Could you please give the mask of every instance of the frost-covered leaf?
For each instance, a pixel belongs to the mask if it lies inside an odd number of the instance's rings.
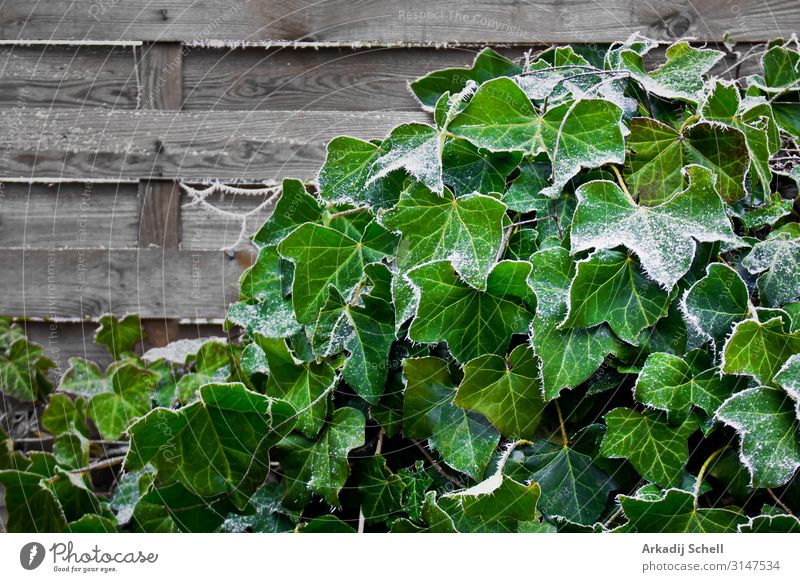
[[[649,207],[639,206],[615,183],[601,180],[582,185],[577,191],[578,204],[573,221],[571,236],[571,249],[573,253],[592,248],[609,249],[622,244],[637,254],[646,274],[669,291],[690,268],[696,251],[697,242],[721,241],[740,246],[741,241],[734,233],[716,189],[714,174],[701,166],[691,165],[685,169],[690,182],[688,187],[657,206]]]
[[[444,137],[437,128],[425,124],[411,123],[396,127],[381,145],[381,155],[377,157],[370,171],[370,177],[365,185],[368,187],[395,170],[403,169],[431,190],[440,194],[443,190],[442,152]]]
[[[297,320],[301,323],[313,323],[328,297],[328,287],[333,285],[346,299],[356,287],[364,275],[364,265],[392,255],[397,245],[397,238],[375,222],[370,222],[358,241],[334,228],[308,223],[303,225],[284,238],[278,246],[278,252],[296,265],[292,287],[292,303]]]
[[[524,522],[532,520],[536,517],[537,504],[541,494],[541,489],[538,483],[534,482],[523,483],[515,480],[502,472],[502,468],[498,468],[491,476],[470,488],[449,494],[442,499],[457,500],[466,516],[477,519],[485,523],[510,520]]]
[[[220,527],[220,532],[240,533],[244,532],[259,533],[273,533],[291,531],[299,517],[296,513],[284,507],[281,501],[284,492],[282,484],[274,483],[265,483],[251,497],[246,513],[230,513]]]
[[[561,328],[587,328],[607,322],[618,338],[630,344],[637,345],[640,332],[666,315],[671,296],[643,274],[632,257],[621,252],[612,250],[598,250],[586,259],[577,263],[577,272],[569,289],[569,308]]]
[[[782,515],[761,515],[750,518],[747,523],[739,525],[739,533],[800,533],[800,520],[793,515]]]
[[[434,71],[416,80],[410,84],[411,90],[425,107],[432,110],[442,95],[448,92],[455,94],[463,90],[469,81],[474,81],[482,83],[491,79],[504,76],[513,76],[523,71],[521,67],[489,48],[485,48],[477,54],[471,68],[451,68]]]
[[[800,298],[800,225],[792,223],[773,232],[763,241],[756,243],[749,254],[742,260],[742,264],[750,273],[755,274],[763,273],[758,280],[759,296],[763,305],[772,306],[779,306]]]
[[[678,489],[667,489],[661,496],[643,497],[620,495],[618,499],[628,523],[622,527],[622,531],[644,533],[729,533],[737,531],[737,526],[747,522],[747,517],[735,509],[711,508],[698,508],[695,504],[695,498],[691,493]]]
[[[754,319],[744,320],[735,326],[724,347],[722,371],[726,373],[748,375],[761,384],[771,384],[775,376],[790,356],[800,352],[800,332],[786,332],[784,320],[779,315],[762,323]]]
[[[477,290],[460,279],[449,262],[439,261],[420,266],[409,272],[407,276],[419,293],[418,307],[408,335],[413,341],[431,343],[446,341],[453,355],[462,363],[480,355],[503,353],[508,347],[512,334],[525,332],[530,324],[535,299],[527,281],[531,268],[530,263],[518,261],[500,261],[488,275],[485,291]]]
[[[774,382],[784,389],[792,398],[795,402],[795,406],[797,413],[798,420],[800,420],[800,354],[795,354],[788,359],[775,376]]]
[[[683,357],[665,353],[654,353],[649,355],[636,381],[634,392],[638,401],[654,408],[665,411],[680,421],[688,416],[691,406],[697,406],[712,416],[724,401],[734,392],[747,387],[741,378],[722,374],[712,366],[707,353],[702,350],[694,350]]]
[[[458,388],[454,403],[464,408],[478,412],[486,416],[503,436],[526,438],[532,437],[541,419],[545,405],[540,384],[538,370],[538,361],[529,345],[519,345],[505,358],[495,355],[485,355],[474,359],[464,364],[464,378]]]
[[[323,211],[322,207],[316,197],[306,191],[305,185],[301,181],[293,179],[287,179],[282,182],[281,194],[270,216],[253,237],[253,241],[260,245],[275,245],[294,229],[306,222],[316,222],[321,219]]]
[[[482,416],[455,406],[452,402],[456,394],[456,386],[445,361],[434,357],[417,358],[406,358],[403,363],[403,370],[406,381],[403,404],[403,430],[406,437],[414,439],[429,439],[431,447],[439,452],[446,463],[457,470],[466,473],[474,479],[480,479],[499,441],[500,433]]]
[[[644,479],[665,486],[678,486],[682,483],[683,471],[689,456],[687,438],[697,429],[694,420],[690,419],[677,428],[671,426],[656,414],[649,412],[642,413],[628,408],[617,408],[606,413],[604,417],[607,427],[601,446],[600,454],[609,458],[627,458]]]
[[[510,210],[521,212],[529,212],[534,211],[540,213],[552,210],[553,201],[542,193],[550,184],[552,165],[544,153],[537,156],[526,156],[522,161],[519,167],[520,172],[508,189],[502,200]]]
[[[800,429],[794,403],[787,393],[782,390],[762,386],[745,390],[730,397],[717,411],[717,418],[732,427],[739,433],[741,440],[740,458],[751,473],[751,485],[755,487],[778,487],[790,480],[800,465]]]
[[[684,167],[690,164],[697,164],[713,172],[716,177],[715,185],[723,199],[729,202],[738,201],[746,195],[744,179],[749,166],[749,155],[745,137],[739,130],[714,122],[697,122],[680,131],[656,120],[648,118],[634,118],[631,122],[631,133],[628,140],[629,155],[625,167],[625,178],[633,193],[642,204],[652,206],[663,203],[689,185],[691,176],[683,172]]]
[[[506,206],[494,197],[476,193],[453,197],[447,190],[444,196],[438,196],[422,185],[414,185],[403,193],[397,206],[382,215],[380,219],[385,228],[403,235],[398,250],[398,266],[404,272],[424,263],[440,260],[449,260],[464,280],[471,285],[481,289],[485,287],[487,277],[497,259],[503,237],[503,227],[507,221],[505,216]]]
[[[478,148],[468,141],[461,139],[453,139],[446,142],[442,152],[443,178],[446,185],[452,189],[457,197],[478,192],[484,194],[505,192],[506,178],[519,164],[522,156],[517,152],[492,152]]]
[[[622,163],[624,159],[623,127],[621,123],[622,111],[613,103],[600,99],[587,99],[559,105],[539,115],[523,90],[512,79],[500,78],[483,84],[465,107],[448,126],[451,132],[491,151],[520,151],[532,155],[546,151],[552,162],[552,184],[542,192],[547,196],[556,197],[567,182],[583,168],[598,167],[606,163]]]
[[[39,391],[37,377],[40,360],[45,352],[41,346],[27,341],[23,336],[13,341],[7,350],[0,350],[0,392],[6,395],[22,401],[34,401],[37,397]]]
[[[777,193],[772,193],[764,205],[745,212],[741,219],[745,227],[751,230],[755,230],[767,226],[772,225],[785,216],[789,215],[792,211],[793,201],[784,199]]]
[[[238,506],[243,507],[249,497],[263,481],[269,470],[269,449],[293,429],[296,422],[296,411],[288,403],[249,391],[241,383],[207,384],[200,389],[200,399],[176,411],[164,408],[156,408],[127,429],[132,440],[125,464],[127,469],[133,471],[140,470],[150,463],[157,468],[159,481],[163,483],[179,482],[198,496],[208,497],[225,493],[232,495]]]
[[[331,506],[340,507],[339,493],[350,474],[348,455],[350,451],[363,445],[365,441],[365,418],[361,411],[347,406],[336,410],[332,413],[324,430],[314,441],[298,435],[293,435],[282,441],[280,446],[286,451],[281,460],[281,465],[286,472],[287,484],[284,501],[288,508],[301,509],[310,501],[312,492],[320,496]]]
[[[721,263],[713,263],[707,266],[706,275],[687,290],[681,302],[681,307],[688,326],[704,341],[711,338],[720,350],[733,326],[747,317],[751,308],[747,287],[735,270]]]
[[[573,388],[588,379],[602,364],[606,356],[615,351],[618,342],[605,324],[590,328],[574,327],[558,327],[568,312],[569,288],[575,275],[575,265],[567,250],[559,246],[540,251],[531,256],[532,270],[530,281],[537,298],[537,309],[532,325],[531,341],[535,352],[540,361],[540,373],[546,400],[553,400],[564,389]]]
[[[104,345],[115,359],[119,359],[127,352],[131,352],[133,348],[143,337],[143,333],[139,315],[129,314],[120,319],[112,314],[105,314],[98,319],[100,327],[95,331],[95,342]]]

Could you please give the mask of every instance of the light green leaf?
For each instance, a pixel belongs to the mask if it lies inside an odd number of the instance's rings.
[[[755,487],[778,487],[789,481],[800,466],[800,438],[797,433],[800,428],[794,403],[785,391],[762,386],[745,390],[730,397],[717,411],[717,418],[732,427],[739,433],[741,440],[740,458],[751,474],[751,485]]]
[[[484,354],[499,354],[507,350],[512,334],[526,332],[532,316],[533,293],[526,281],[531,269],[530,263],[515,261],[503,261],[497,264],[489,274],[485,291],[479,291],[461,280],[448,262],[439,261],[420,266],[409,272],[407,277],[420,294],[418,308],[409,331],[409,336],[413,341],[431,343],[446,341],[452,353],[459,361],[464,362]]]
[[[109,367],[106,379],[109,391],[92,397],[88,404],[87,415],[94,422],[103,438],[110,440],[117,439],[133,421],[149,412],[151,408],[151,398],[158,376],[155,372],[141,368],[131,361],[122,361]]]
[[[383,143],[381,147],[382,153],[375,161],[371,169],[371,175],[365,186],[370,186],[391,172],[396,170],[403,169],[435,193],[441,193],[443,189],[442,151],[444,138],[442,133],[433,126],[417,123],[411,123],[398,126],[390,134]]]
[[[581,185],[576,192],[579,202],[574,216],[571,234],[571,253],[593,248],[609,249],[622,244],[637,254],[646,273],[664,288],[670,291],[691,266],[697,247],[695,240],[701,242],[721,241],[740,246],[742,241],[734,234],[725,212],[724,205],[715,188],[714,174],[701,166],[692,165],[684,169],[691,182],[688,187],[657,206],[649,207],[639,206],[613,182],[600,180]]]
[[[659,497],[635,497],[620,495],[618,499],[628,523],[621,528],[622,531],[644,533],[725,533],[736,532],[738,525],[747,522],[747,517],[738,511],[731,509],[697,508],[693,494],[677,489],[669,489]]]
[[[776,375],[773,381],[783,388],[792,398],[795,402],[795,406],[797,414],[798,420],[800,420],[800,354],[795,354],[789,358]]]
[[[0,392],[6,395],[22,401],[35,401],[39,392],[37,377],[40,360],[43,356],[44,351],[41,346],[27,341],[23,336],[13,341],[7,350],[0,350]]]
[[[762,206],[746,211],[741,218],[743,224],[747,229],[756,230],[765,226],[772,225],[785,216],[791,213],[793,205],[793,201],[784,199],[779,193],[772,193],[765,204]]]
[[[402,498],[406,485],[400,476],[391,472],[386,465],[385,459],[380,455],[375,455],[365,460],[361,467],[358,489],[362,499],[361,510],[368,523],[377,523],[386,521],[395,513],[401,510]]]
[[[759,297],[765,306],[779,306],[792,301],[800,297],[800,226],[796,223],[791,223],[772,233],[763,241],[756,243],[750,253],[742,260],[742,264],[750,273],[755,274],[764,273],[758,278]]]
[[[253,241],[260,245],[276,245],[288,234],[300,225],[307,222],[316,222],[321,219],[323,210],[316,197],[308,193],[304,185],[301,181],[293,179],[285,179],[282,184],[281,194],[270,216],[253,237]]]
[[[800,352],[800,332],[789,333],[784,330],[784,322],[781,317],[775,317],[762,323],[754,319],[749,319],[736,324],[724,347],[722,369],[726,373],[752,376],[759,384],[771,384],[775,376],[790,356]]]
[[[95,342],[106,346],[115,360],[121,359],[124,353],[132,351],[134,346],[144,337],[139,316],[133,314],[127,315],[120,319],[112,314],[105,314],[99,318],[100,327],[95,331]]]

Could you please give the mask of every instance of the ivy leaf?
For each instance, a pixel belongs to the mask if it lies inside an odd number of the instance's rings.
[[[792,515],[760,515],[749,519],[748,523],[739,525],[739,533],[800,533],[800,520],[796,517]]]
[[[750,273],[755,274],[763,273],[758,280],[759,296],[763,305],[772,306],[779,306],[800,298],[800,226],[796,223],[791,223],[769,234],[767,238],[763,241],[756,243],[750,253],[742,260],[742,264]]]
[[[336,379],[334,369],[326,362],[303,362],[296,359],[290,352],[285,340],[262,338],[257,336],[256,340],[264,352],[269,367],[269,375],[264,391],[268,396],[287,401],[297,412],[296,429],[311,439],[318,433],[326,420],[328,409],[328,399],[322,396],[331,389]]]
[[[668,412],[670,416],[680,421],[685,420],[693,404],[712,416],[727,398],[733,393],[747,386],[741,378],[720,374],[718,370],[712,366],[707,353],[702,350],[694,350],[683,357],[666,353],[654,353],[649,355],[636,381],[634,393],[638,401],[651,407]]]
[[[281,502],[284,491],[283,483],[265,483],[251,497],[248,510],[252,508],[252,512],[243,515],[236,513],[230,513],[220,527],[221,532],[240,533],[244,532],[259,533],[272,533],[292,531],[295,523],[299,518],[298,514],[284,507]]]
[[[762,323],[754,319],[749,319],[736,324],[724,347],[722,367],[723,373],[747,375],[764,385],[772,383],[774,377],[792,354],[800,353],[800,332],[785,332],[783,320],[779,315]]]
[[[688,326],[704,341],[712,339],[717,349],[721,348],[732,327],[747,317],[751,308],[747,287],[735,270],[721,263],[711,263],[706,270],[706,275],[691,286],[684,295],[680,305]]]
[[[562,518],[581,525],[593,525],[605,509],[608,497],[613,485],[611,478],[593,464],[592,458],[571,448],[554,444],[546,441],[537,441],[533,445],[520,449],[524,454],[524,460],[520,469],[528,472],[528,478],[541,486],[542,494],[539,505],[540,511],[550,517]]]
[[[127,470],[141,470],[150,462],[157,468],[159,481],[166,483],[178,481],[193,493],[202,497],[209,497],[225,493],[230,494],[238,507],[243,508],[249,497],[263,481],[269,470],[269,449],[293,429],[297,420],[294,408],[287,403],[247,390],[242,384],[207,384],[200,389],[200,399],[176,411],[163,408],[156,408],[127,429],[132,440],[125,464]]]
[[[95,337],[96,343],[105,345],[115,360],[121,359],[124,353],[132,351],[134,346],[144,337],[139,315],[130,314],[120,319],[112,314],[105,314],[99,318],[100,327],[96,330]]]
[[[700,242],[722,241],[738,246],[742,242],[733,232],[722,202],[714,186],[714,174],[703,167],[692,165],[684,168],[690,182],[688,187],[657,206],[649,207],[639,206],[613,182],[601,180],[583,184],[577,191],[578,203],[573,221],[571,236],[571,250],[573,254],[590,248],[607,249],[623,245],[638,255],[646,274],[669,291],[690,268],[696,251],[696,240]]]
[[[553,172],[553,184],[541,192],[546,196],[557,197],[564,185],[583,168],[598,167],[606,163],[622,163],[625,157],[621,108],[613,103],[600,99],[586,99],[556,106],[539,116],[522,89],[512,79],[500,78],[482,84],[465,108],[450,122],[449,129],[453,134],[471,141],[474,145],[493,151],[520,151],[532,155],[545,151],[551,159]]]
[[[600,454],[609,458],[627,458],[641,476],[649,481],[665,486],[678,486],[682,483],[683,471],[689,456],[687,439],[696,430],[696,424],[691,418],[675,429],[651,412],[641,413],[628,408],[616,408],[605,414],[607,429],[602,442]]]
[[[756,230],[763,227],[772,225],[785,216],[791,214],[793,205],[793,201],[783,199],[781,195],[777,193],[772,193],[764,205],[745,212],[741,219],[744,226],[750,230]]]
[[[534,211],[538,213],[544,213],[551,209],[553,204],[552,199],[541,194],[550,184],[552,165],[544,153],[537,156],[526,156],[522,161],[519,167],[520,172],[508,189],[502,200],[510,210],[523,213]]]
[[[472,286],[481,289],[485,288],[487,277],[496,261],[503,239],[503,227],[506,222],[506,205],[492,197],[476,193],[454,198],[448,195],[439,196],[422,186],[417,184],[404,192],[397,206],[381,215],[381,222],[388,229],[403,234],[398,250],[398,266],[404,272],[424,263],[439,260],[450,260],[463,279]]]
[[[383,152],[382,147],[373,143],[350,137],[343,136],[332,139],[327,146],[327,157],[319,173],[318,179],[321,198],[331,204],[340,204],[367,205],[375,209],[389,207],[396,203],[404,177],[403,172],[393,172],[383,178],[370,183],[373,166]],[[316,222],[318,217],[303,221]]]
[[[795,407],[796,409],[798,420],[800,420],[800,354],[795,354],[789,358],[776,375],[774,381],[788,393],[796,403]]]
[[[607,326],[602,325],[588,329],[579,327],[559,329],[559,325],[564,319],[568,311],[569,288],[575,275],[575,265],[567,250],[560,246],[539,251],[531,256],[532,270],[530,281],[537,298],[537,310],[532,325],[532,345],[540,361],[540,372],[545,399],[549,401],[557,397],[562,389],[573,388],[587,380],[602,364],[606,356],[616,350],[617,341]]]
[[[482,416],[464,410],[451,404],[456,392],[455,383],[450,374],[445,361],[434,357],[406,358],[403,362],[403,370],[406,381],[403,406],[403,428],[405,437],[415,439],[428,439],[432,448],[440,452],[445,463],[477,480],[483,474],[498,443],[500,435]]]
[[[505,358],[495,355],[485,355],[474,359],[464,364],[464,378],[458,388],[454,403],[459,406],[482,414],[487,417],[503,436],[526,438],[531,437],[538,426],[545,406],[541,390],[538,371],[538,362],[530,346],[520,344]]]
[[[778,487],[789,481],[800,466],[800,439],[798,435],[799,426],[794,403],[788,395],[782,390],[762,386],[745,390],[731,396],[717,411],[717,418],[737,431],[741,438],[741,458],[751,474],[751,485],[755,487]]]
[[[465,515],[478,519],[484,523],[501,522],[510,520],[524,522],[533,520],[536,516],[536,511],[541,492],[540,485],[535,482],[524,484],[517,481],[502,472],[502,468],[498,468],[490,477],[470,488],[443,496],[443,499],[457,500]]]
[[[365,419],[363,413],[356,409],[348,407],[342,407],[333,412],[325,428],[315,441],[294,434],[279,445],[287,451],[281,462],[287,476],[287,487],[283,502],[292,509],[301,509],[309,502],[312,492],[318,494],[332,507],[340,507],[339,493],[350,474],[350,468],[347,456],[350,451],[363,445],[365,441]]]
[[[41,416],[40,421],[42,425],[51,435],[56,436],[76,431],[88,437],[88,430],[86,426],[86,400],[80,396],[74,400],[64,394],[55,393],[50,396],[48,404]]]
[[[631,133],[628,140],[629,155],[625,167],[625,177],[633,192],[643,205],[654,206],[663,203],[689,185],[692,176],[684,171],[685,165],[696,164],[713,172],[716,177],[715,185],[723,199],[729,202],[738,201],[746,195],[744,184],[749,164],[749,153],[744,135],[737,129],[714,122],[703,122],[695,123],[679,132],[670,126],[650,118],[634,118],[631,122]]]
[[[63,510],[51,488],[47,487],[45,482],[46,478],[39,474],[13,470],[0,470],[0,483],[4,488],[4,501],[7,513],[5,528],[8,533],[59,533],[66,527],[66,519]],[[36,510],[32,511],[35,506]]]
[[[747,522],[747,517],[733,509],[697,508],[693,494],[677,489],[669,489],[660,496],[635,497],[623,495],[618,496],[621,507],[628,522],[621,531],[644,533],[725,533],[736,532],[738,525]]]
[[[668,312],[670,295],[643,275],[632,258],[624,253],[611,250],[598,250],[586,259],[577,263],[577,272],[569,289],[569,306],[567,314],[561,326],[568,328],[586,328],[607,322],[618,338],[630,344],[637,345],[640,331],[651,326]]]
[[[409,336],[413,341],[431,343],[446,341],[452,353],[459,361],[464,362],[484,354],[498,354],[507,350],[512,333],[525,333],[532,317],[532,303],[535,298],[527,282],[531,267],[530,263],[515,261],[500,261],[488,275],[485,291],[479,291],[460,279],[447,261],[438,261],[419,266],[408,273],[407,277],[420,294],[417,311],[410,327]]]
[[[522,72],[521,67],[489,48],[485,48],[477,54],[472,66],[468,68],[452,68],[435,71],[414,81],[410,85],[412,91],[426,109],[432,110],[442,95],[448,92],[452,94],[458,93],[464,89],[469,81],[474,81],[481,83],[498,77],[513,76]]]
[[[461,139],[451,139],[445,143],[442,154],[443,176],[445,184],[452,188],[457,197],[477,192],[485,194],[505,192],[506,178],[519,165],[522,155],[516,152],[491,152],[477,148],[468,141]]]
[[[406,485],[400,476],[391,472],[386,465],[385,459],[380,455],[376,455],[364,460],[361,469],[359,483],[359,490],[362,500],[361,509],[368,523],[377,523],[386,521],[401,509],[403,495]]]
[[[301,323],[314,323],[319,311],[327,299],[329,286],[333,285],[343,296],[348,296],[356,287],[364,275],[364,265],[392,255],[397,244],[397,239],[377,223],[371,222],[359,241],[333,228],[309,223],[302,225],[282,240],[277,251],[296,265],[292,289],[292,302],[297,320]]]
[[[381,147],[382,153],[374,162],[366,186],[372,185],[379,179],[396,170],[403,169],[435,193],[442,193],[444,186],[443,181],[442,158],[441,153],[444,139],[441,133],[433,126],[417,123],[411,123],[398,126],[390,134],[383,143]]]
[[[276,245],[295,228],[307,222],[316,222],[320,220],[323,213],[323,209],[316,197],[308,193],[303,183],[295,179],[285,179],[282,184],[281,193],[270,216],[253,237],[254,242],[263,246]]]
[[[427,491],[433,483],[433,479],[424,468],[424,461],[417,461],[414,466],[413,470],[404,467],[397,472],[405,486],[403,493],[403,510],[414,520],[421,520],[421,512],[425,497]]]
[[[22,401],[35,401],[39,394],[37,375],[40,361],[43,357],[44,351],[41,346],[27,341],[23,336],[13,341],[7,351],[0,351],[0,391],[6,395]]]
[[[132,361],[121,361],[109,367],[106,379],[109,391],[92,397],[88,405],[87,414],[97,427],[102,437],[108,440],[116,440],[133,421],[149,412],[151,408],[151,398],[158,376],[155,372],[141,368]]]

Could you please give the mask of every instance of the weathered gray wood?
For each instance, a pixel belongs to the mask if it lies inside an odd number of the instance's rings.
[[[122,184],[64,183],[52,185],[38,184],[0,183],[2,202],[0,206],[0,248],[133,248],[137,245],[138,213],[135,184]]]
[[[141,80],[142,108],[160,110],[180,110],[183,98],[182,68],[183,64],[183,51],[180,43],[147,43],[141,49],[140,70],[139,75]]]
[[[141,181],[139,188],[139,199],[140,219],[138,243],[140,247],[178,248],[181,234],[180,195],[177,184],[171,181],[157,180]]]
[[[0,255],[0,305],[0,316],[59,318],[93,318],[108,312],[120,314],[138,313],[145,318],[175,318],[200,319],[224,317],[229,303],[238,299],[238,278],[252,259],[249,253],[226,254],[219,252],[183,251],[169,249],[105,250],[4,250]]]
[[[217,250],[230,248],[238,242],[244,219],[245,223],[245,235],[249,237],[255,233],[272,212],[274,204],[269,204],[263,208],[259,208],[266,200],[265,195],[227,194],[212,194],[205,199],[208,204],[222,211],[221,213],[196,205],[191,205],[191,198],[184,194],[182,198],[181,225],[182,233],[181,248],[189,250]],[[236,248],[251,248],[249,241],[244,241]],[[247,216],[243,219],[237,218]]]
[[[306,111],[284,112],[192,112],[69,110],[56,110],[47,112],[13,109],[0,111],[0,131],[5,137],[5,154],[0,162],[0,176],[25,178],[112,179],[130,178],[147,179],[152,177],[197,179],[216,178],[224,180],[279,180],[285,177],[313,180],[325,155],[325,146],[335,135],[346,134],[365,139],[382,138],[398,123],[430,120],[425,112],[326,112]]]
[[[334,42],[419,43],[527,43],[616,41],[636,31],[658,38],[687,35],[703,40],[720,40],[726,32],[739,41],[759,41],[792,34],[800,28],[800,13],[795,0],[674,0],[670,2],[642,2],[635,0],[610,0],[599,4],[596,0],[491,1],[435,0],[331,0],[320,2],[313,0],[166,0],[155,3],[150,0],[5,0],[0,9],[0,34],[3,39],[84,39],[185,41],[219,39],[240,41],[293,40]]]
[[[34,108],[67,107],[106,107],[118,109],[135,109],[137,105],[137,83],[133,48],[56,46],[0,46],[0,107]]]

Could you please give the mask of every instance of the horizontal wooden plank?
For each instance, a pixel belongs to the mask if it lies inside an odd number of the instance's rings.
[[[249,253],[226,254],[221,252],[181,251],[173,249],[142,249],[138,250],[4,250],[0,255],[0,271],[5,274],[0,280],[0,316],[56,318],[93,318],[107,312],[120,314],[137,313],[146,318],[176,318],[203,319],[224,317],[229,304],[238,298],[238,278],[252,259]]]
[[[357,42],[386,43],[506,43],[599,42],[620,40],[637,31],[658,38],[689,35],[701,40],[720,40],[727,32],[738,41],[762,41],[778,36],[788,36],[800,29],[800,13],[794,0],[674,0],[667,2],[638,2],[631,0],[610,0],[599,4],[596,0],[542,0],[534,3],[523,0],[477,0],[467,3],[462,0],[279,0],[164,0],[155,3],[150,0],[53,0],[34,2],[28,0],[5,0],[0,9],[0,34],[3,39],[78,39],[203,41],[214,39],[234,41],[271,41],[276,40],[351,43]]]
[[[182,198],[181,221],[181,229],[182,233],[181,248],[189,250],[216,250],[234,248],[244,249],[249,248],[250,243],[242,238],[252,236],[271,214],[274,204],[268,202],[268,196],[263,194],[258,195],[246,194],[213,194],[206,197],[203,205],[192,204],[192,199],[184,194]]]
[[[136,109],[138,93],[135,60],[135,53],[131,48],[58,46],[0,46],[0,107],[34,108],[39,107],[106,107],[118,109]]]
[[[335,135],[346,134],[365,139],[382,138],[398,123],[429,120],[429,115],[422,112],[318,112],[314,111],[274,112],[172,112],[150,111],[54,110],[0,109],[0,131],[4,136],[4,155],[0,163],[0,176],[13,178],[106,179],[145,179],[159,177],[169,178],[276,181],[286,177],[313,179],[325,155],[325,146]]]
[[[435,69],[469,66],[480,49],[464,47],[442,49],[410,47],[405,48],[350,49],[346,48],[296,49],[285,48],[275,49],[249,48],[236,50],[196,48],[184,49],[184,110],[264,110],[419,111],[419,105],[407,84]],[[508,58],[521,60],[526,50],[542,51],[542,46],[497,47]],[[731,77],[735,70],[730,68],[736,57],[729,54],[711,73]],[[645,66],[654,67],[664,61],[664,47],[649,52]],[[758,59],[748,59],[738,73],[743,75],[756,72]],[[752,45],[740,45],[736,49],[745,53]]]
[[[0,183],[1,202],[0,207],[0,247],[25,248],[133,248],[137,246],[139,212],[136,196],[137,187],[130,184],[89,184],[64,183],[51,185],[39,184]]]
[[[69,367],[69,358],[76,357],[93,361],[104,367],[114,361],[105,346],[94,343],[94,334],[98,324],[90,320],[78,322],[36,321],[21,321],[29,339],[42,345],[47,356],[54,360],[57,367],[52,374],[57,377]],[[201,323],[185,323],[177,325],[177,339],[196,339],[210,337],[228,337],[220,324]],[[164,320],[146,319],[142,321],[144,327],[164,324]],[[141,353],[150,347],[147,337],[144,342],[136,347],[136,352]]]

